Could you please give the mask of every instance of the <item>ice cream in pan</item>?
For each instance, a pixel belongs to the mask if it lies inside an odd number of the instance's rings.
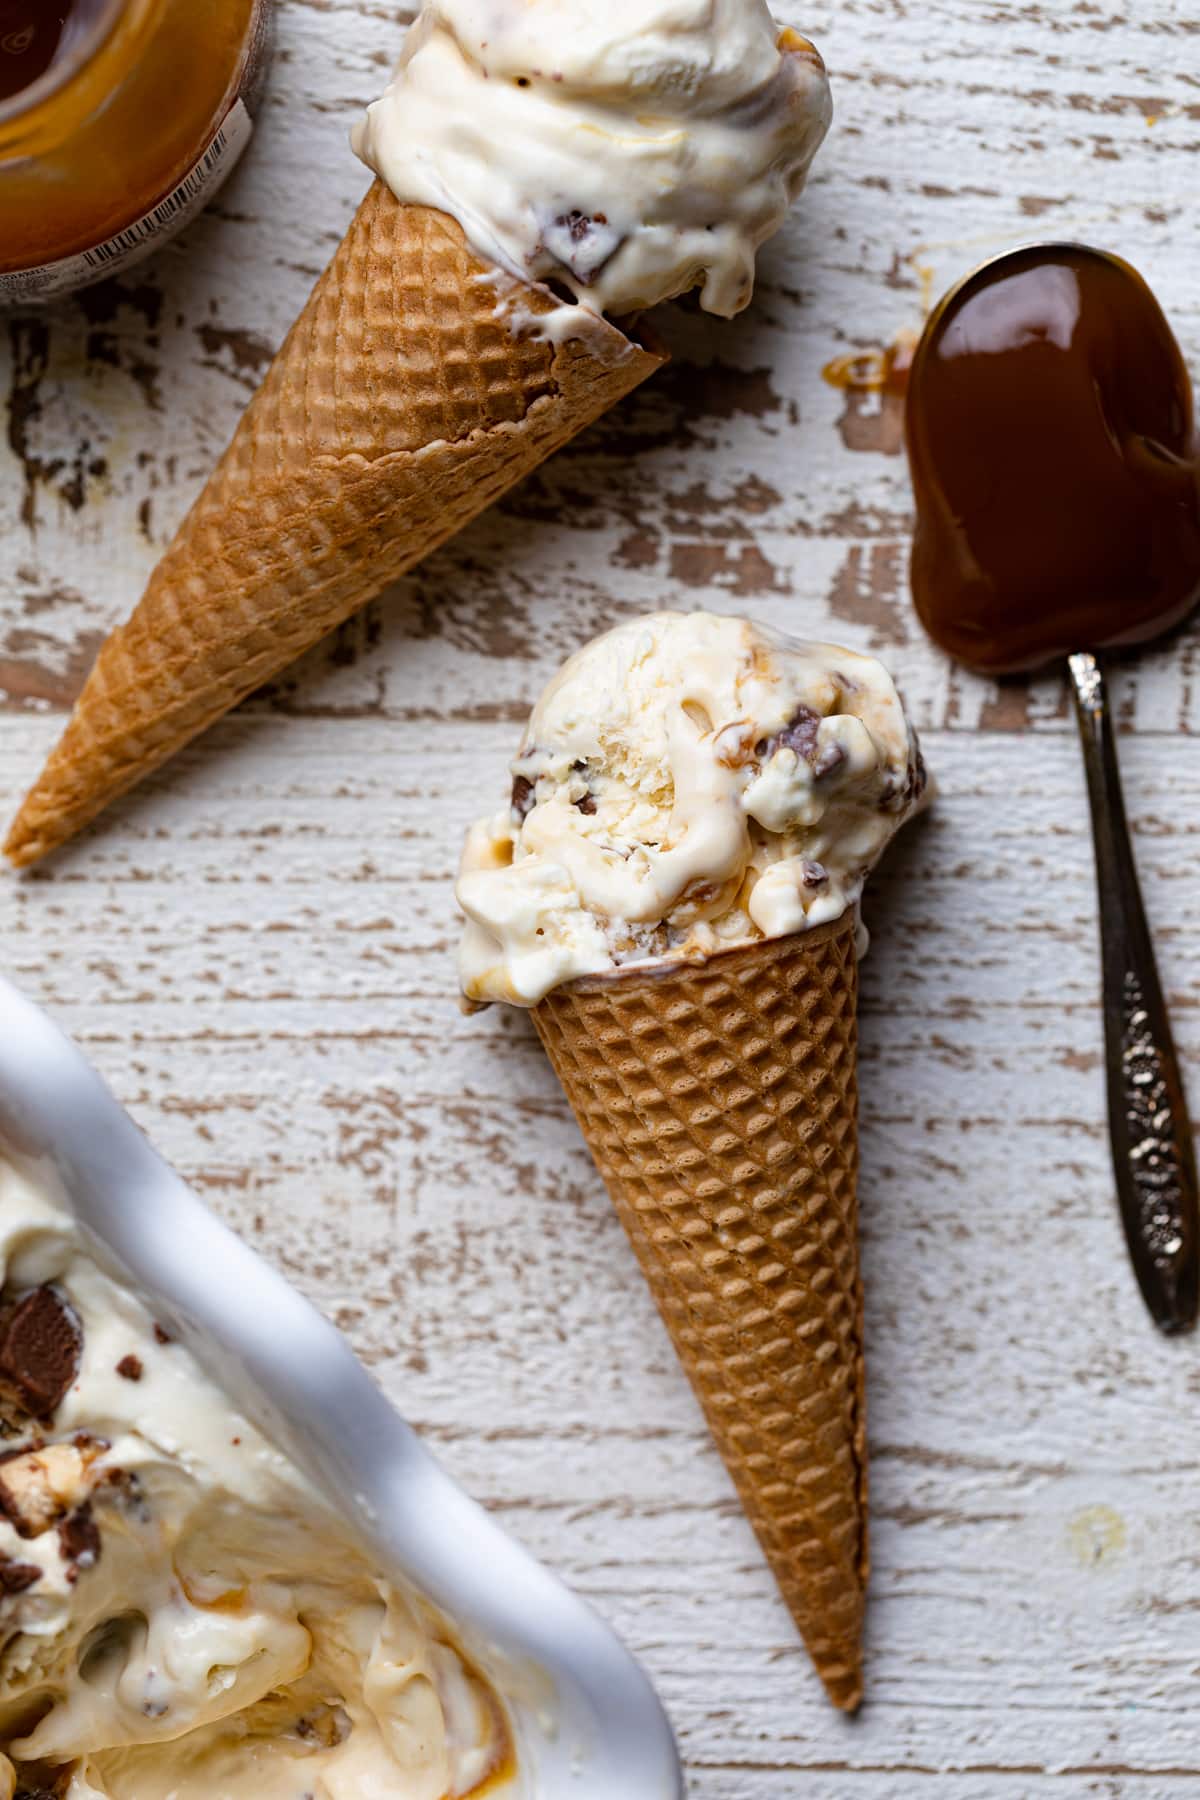
[[[829,92],[821,59],[805,38],[775,25],[763,0],[429,0],[409,34],[395,79],[355,133],[355,148],[379,176],[253,400],[219,466],[187,516],[132,615],[103,645],[70,724],[10,831],[5,850],[18,865],[37,860],[446,538],[661,365],[661,354],[636,330],[637,315],[695,287],[704,308],[732,315],[750,299],[756,249],[780,226],[830,122]]]
[[[235,1408],[138,1297],[97,1266],[66,1211],[0,1160],[0,1432],[0,1797],[56,1795],[75,1800],[230,1800],[253,1793],[265,1800],[436,1800],[474,1793],[512,1769],[512,1749],[501,1705],[428,1610],[379,1576],[360,1548],[293,1463]]]
[[[649,1682],[606,1626],[457,1487],[379,1391],[341,1336],[306,1300],[211,1214],[157,1156],[78,1052],[0,976],[0,1800],[483,1800],[681,1800],[682,1784],[672,1733]]]
[[[793,642],[739,618],[665,613],[623,623],[569,660],[535,706],[512,768],[512,794],[469,832],[456,893],[466,918],[459,967],[468,1003],[528,1006],[618,1210],[749,1515],[832,1700],[850,1709],[862,1698],[861,1637],[867,1569],[867,1488],[862,1310],[857,1243],[856,956],[862,883],[894,833],[922,802],[926,783],[918,745],[890,676],[877,661],[834,646]]]

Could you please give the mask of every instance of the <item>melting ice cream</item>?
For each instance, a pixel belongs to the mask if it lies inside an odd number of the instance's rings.
[[[144,1304],[91,1260],[69,1216],[22,1176],[0,1163],[0,1800],[61,1796],[63,1800],[437,1800],[474,1793],[507,1762],[508,1734],[498,1703],[460,1657],[442,1623],[416,1598],[382,1580],[300,1471],[241,1416],[186,1349],[158,1326]]]
[[[534,708],[516,760],[510,803],[469,831],[456,892],[467,921],[459,957],[463,990],[471,1001],[533,1005],[560,982],[654,957],[702,957],[724,948],[788,934],[836,919],[860,898],[863,880],[895,832],[920,802],[926,784],[919,748],[891,678],[878,661],[832,645],[793,642],[746,620],[707,614],[661,613],[625,623],[584,647],[556,676]]]
[[[808,40],[775,24],[763,0],[425,0],[391,85],[354,132],[354,148],[400,198],[454,215],[477,250],[521,280],[551,282],[586,309],[612,316],[629,315],[699,285],[704,308],[728,316],[745,306],[753,289],[756,250],[780,225],[830,124],[831,106],[823,62]]]

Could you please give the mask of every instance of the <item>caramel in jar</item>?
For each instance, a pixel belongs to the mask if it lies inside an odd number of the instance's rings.
[[[248,141],[265,65],[269,0],[0,0],[0,305],[53,298],[129,265],[168,239],[210,199]]]

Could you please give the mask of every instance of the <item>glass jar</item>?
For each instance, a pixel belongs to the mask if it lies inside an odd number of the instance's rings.
[[[0,0],[0,305],[54,298],[125,268],[166,241],[212,198],[248,142],[265,69],[270,0]]]

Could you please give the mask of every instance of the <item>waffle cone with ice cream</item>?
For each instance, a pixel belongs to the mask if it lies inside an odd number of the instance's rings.
[[[923,792],[920,754],[890,679],[877,662],[826,646],[790,645],[740,620],[664,614],[618,628],[573,659],[536,707],[516,763],[513,807],[470,833],[457,892],[468,919],[461,958],[467,999],[525,1004],[580,1124],[756,1533],[832,1701],[850,1710],[862,1699],[861,1645],[868,1558],[864,1356],[857,1230],[856,911],[864,875]]]
[[[236,435],[152,576],[134,614],[104,642],[68,727],[9,833],[5,852],[19,866],[45,855],[462,526],[658,367],[661,360],[600,318],[588,318],[579,336],[561,343],[515,334],[499,303],[494,270],[472,251],[455,220],[429,208],[404,204],[378,179],[238,426]],[[553,297],[529,288],[519,298],[531,321],[555,309]]]
[[[104,643],[68,727],[12,827],[4,849],[17,865],[40,858],[480,512],[660,366],[663,357],[618,324],[697,284],[709,310],[733,314],[749,300],[757,245],[779,225],[829,124],[828,90],[821,61],[807,41],[774,26],[763,0],[721,0],[693,8],[647,0],[427,0],[391,86],[355,133],[355,147],[379,177],[130,618]]]

